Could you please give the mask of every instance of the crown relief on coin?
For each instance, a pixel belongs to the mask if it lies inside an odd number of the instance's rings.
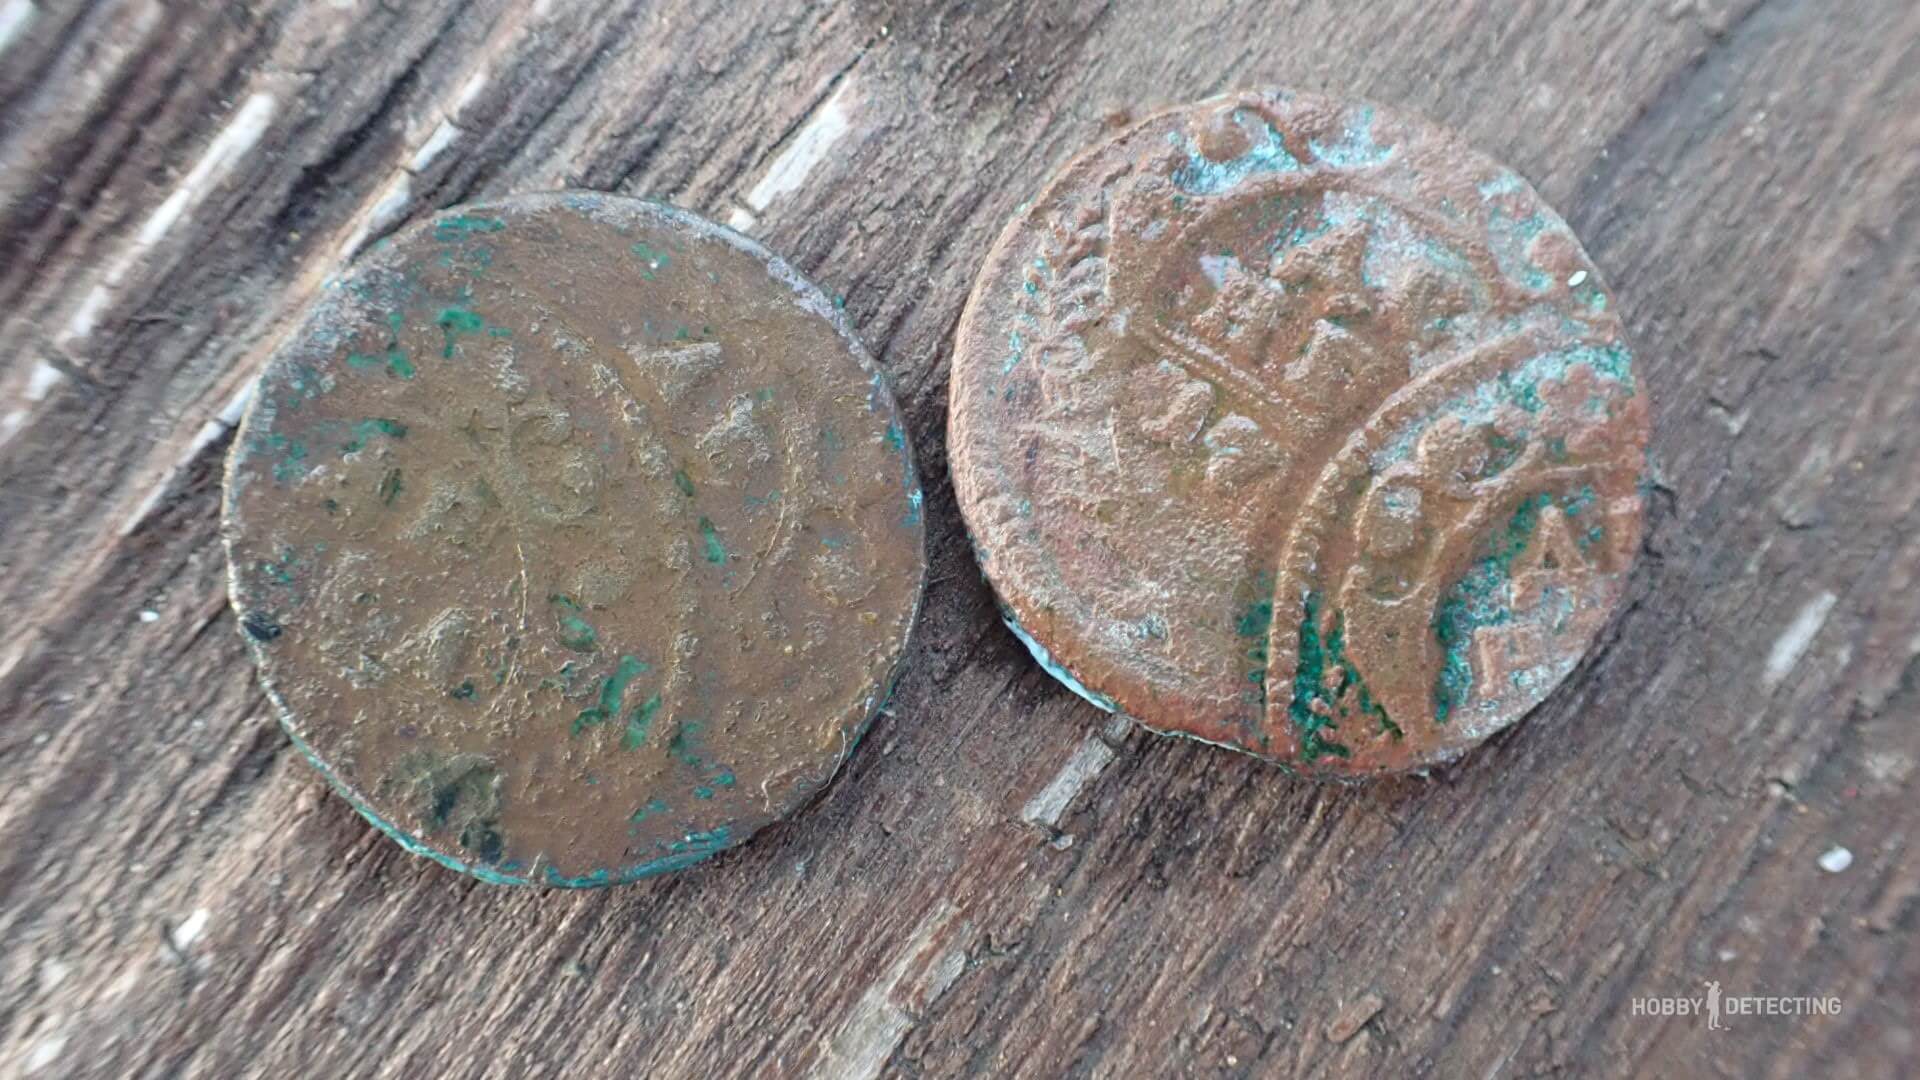
[[[795,808],[829,780],[887,696],[917,610],[925,571],[920,494],[897,408],[880,374],[826,297],[754,243],[678,209],[633,199],[565,192],[513,198],[444,212],[377,246],[334,283],[264,370],[230,457],[224,513],[234,607],[287,731],[352,804],[410,850],[494,882],[595,886],[682,867],[732,845]]]
[[[984,568],[1015,630],[1047,667],[1092,700],[1155,729],[1223,744],[1317,775],[1344,779],[1447,762],[1538,704],[1577,663],[1619,599],[1641,533],[1647,402],[1599,274],[1568,227],[1521,178],[1431,124],[1371,106],[1270,89],[1229,95],[1151,116],[1070,161],[1002,233],[978,277],[959,330],[950,400],[949,454],[957,495]]]

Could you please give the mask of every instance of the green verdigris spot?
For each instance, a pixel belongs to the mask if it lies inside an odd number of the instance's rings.
[[[403,324],[403,316],[397,311],[391,314],[388,321],[387,341],[383,353],[375,354],[354,352],[349,354],[346,361],[351,368],[362,369],[376,368],[384,365],[392,376],[403,379],[412,379],[415,374],[415,368],[404,350],[399,347],[398,334]]]
[[[469,310],[459,307],[447,307],[441,310],[435,323],[443,329],[444,335],[443,358],[454,358],[456,346],[456,335],[460,333],[479,333],[485,328],[485,321],[481,316]]]
[[[727,552],[712,521],[703,516],[699,521],[699,528],[703,539],[704,555],[707,561],[714,564],[724,564],[727,558]]]
[[[1298,656],[1289,715],[1298,735],[1302,760],[1311,763],[1323,755],[1348,756],[1351,751],[1347,746],[1328,737],[1327,732],[1337,727],[1325,683],[1327,667],[1341,661],[1323,641],[1319,627],[1322,601],[1318,593],[1309,592],[1304,600],[1299,635]]]
[[[657,797],[651,799],[631,815],[629,820],[636,824],[651,816],[667,812],[670,808],[664,800]]]
[[[268,447],[279,454],[279,459],[272,465],[272,474],[277,484],[287,484],[297,480],[306,473],[302,463],[307,455],[307,448],[301,441],[289,438],[276,432],[267,436],[265,442]]]
[[[645,745],[654,718],[662,706],[662,697],[656,693],[629,714],[624,746],[630,750],[637,749]]]
[[[457,215],[435,222],[434,233],[436,239],[445,242],[464,240],[478,234],[498,232],[506,228],[505,221],[496,218],[468,215]]]
[[[343,445],[342,454],[354,453],[364,449],[375,435],[383,435],[393,438],[402,438],[408,433],[406,425],[396,420],[384,418],[372,418],[361,421],[353,427],[351,439]]]
[[[577,616],[568,615],[560,618],[561,635],[560,640],[564,646],[575,651],[584,652],[593,651],[597,646],[597,632],[593,626]]]
[[[1264,705],[1266,701],[1265,679],[1268,656],[1268,636],[1273,616],[1273,605],[1271,599],[1262,599],[1248,604],[1235,625],[1238,635],[1252,642],[1245,655],[1255,664],[1247,673],[1248,681],[1254,685],[1253,697],[1256,704]]]
[[[347,358],[348,366],[361,369],[374,368],[384,365],[396,378],[411,379],[415,374],[415,369],[405,353],[397,349],[391,349],[381,355],[358,353],[350,353]]]
[[[579,604],[566,595],[554,594],[549,597],[549,601],[558,608],[559,640],[564,647],[577,652],[592,652],[598,647],[598,636],[596,628],[579,615],[583,610]]]
[[[1431,623],[1443,654],[1442,668],[1434,686],[1433,703],[1435,721],[1444,724],[1454,712],[1468,700],[1475,679],[1468,654],[1475,630],[1509,623],[1514,615],[1508,603],[1513,562],[1525,551],[1536,530],[1542,510],[1553,502],[1552,496],[1542,493],[1524,500],[1512,514],[1503,532],[1494,539],[1492,550],[1441,596]]]
[[[669,265],[670,259],[667,253],[656,249],[643,242],[635,242],[630,247],[631,253],[647,264],[642,271],[643,278],[650,281],[655,279],[656,271],[663,269]]]
[[[606,722],[620,714],[626,689],[633,680],[649,670],[649,666],[631,655],[621,655],[615,671],[604,679],[597,704],[581,711],[572,724],[572,734],[578,735],[587,727]]]

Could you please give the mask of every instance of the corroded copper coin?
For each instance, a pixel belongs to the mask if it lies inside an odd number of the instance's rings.
[[[593,886],[679,868],[734,844],[795,807],[827,782],[885,699],[917,610],[924,572],[921,497],[897,411],[882,378],[830,301],[749,240],[668,206],[593,193],[520,197],[443,213],[381,244],[332,285],[263,372],[229,462],[224,515],[233,603],[265,685],[293,739],[355,807],[409,849],[493,882]]]
[[[1616,603],[1641,533],[1646,402],[1600,276],[1567,226],[1521,178],[1429,124],[1382,109],[1277,90],[1229,95],[1155,115],[1071,161],[1001,235],[978,279],[960,328],[951,388],[950,455],[960,506],[1010,622],[1048,665],[1096,700],[1160,731],[1192,735],[1327,777],[1417,769],[1452,758],[1537,705],[1577,662]]]

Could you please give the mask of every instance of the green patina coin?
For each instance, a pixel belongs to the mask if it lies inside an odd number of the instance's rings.
[[[1010,622],[1048,668],[1090,699],[1154,729],[1223,744],[1316,776],[1348,780],[1449,762],[1537,706],[1573,669],[1621,599],[1641,536],[1649,403],[1611,297],[1573,232],[1522,178],[1428,121],[1368,104],[1272,89],[1235,93],[1171,109],[1114,134],[1063,167],[1003,233],[985,260],[957,334],[950,389],[949,453],[956,498]]]
[[[595,193],[519,197],[445,212],[380,244],[329,287],[263,371],[229,460],[224,515],[233,607],[287,732],[353,806],[410,850],[492,882],[592,886],[678,869],[737,843],[795,808],[829,781],[883,701],[903,654],[925,579],[921,496],[893,397],[833,303],[784,263],[741,236],[669,206]]]

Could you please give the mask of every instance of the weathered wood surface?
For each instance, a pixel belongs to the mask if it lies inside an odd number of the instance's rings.
[[[1498,0],[1422,2],[663,5],[632,2],[0,0],[0,1024],[0,1072],[41,1075],[1339,1075],[1368,1073],[1911,1076],[1920,1053],[1920,798],[1920,365],[1920,8],[1905,0]],[[225,605],[216,499],[235,395],[341,253],[427,207],[562,183],[656,195],[745,227],[840,295],[907,406],[928,486],[933,588],[896,704],[825,797],[794,820],[696,872],[593,895],[494,890],[409,857],[363,824],[288,747],[257,689]],[[998,226],[1062,158],[1131,111],[1267,80],[1417,107],[1526,173],[1577,228],[1617,289],[1653,393],[1661,489],[1627,606],[1580,672],[1527,722],[1440,776],[1352,790],[1311,786],[1210,748],[1115,729],[1037,670],[1000,626],[959,531],[941,447],[949,341],[973,269]],[[1698,994],[1710,978],[1728,994],[1839,995],[1838,1017],[1665,1019],[1634,1015],[1635,997]],[[1839,874],[1816,864],[1836,844],[1854,855]]]

